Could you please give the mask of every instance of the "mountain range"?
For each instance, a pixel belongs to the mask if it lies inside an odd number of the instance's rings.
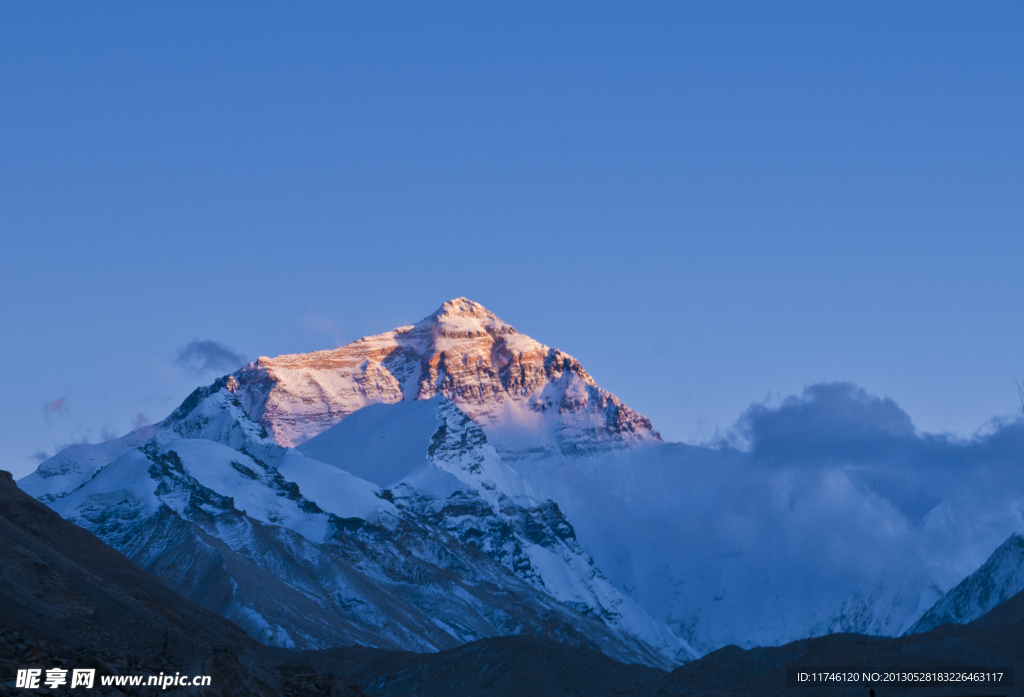
[[[907,533],[890,525],[884,502],[866,495],[864,505],[851,506],[849,493],[863,488],[856,471],[833,467],[766,471],[741,449],[665,443],[646,418],[600,387],[575,358],[521,334],[477,303],[459,297],[418,323],[330,350],[260,359],[195,391],[165,420],[105,443],[70,445],[19,482],[21,488],[116,549],[186,598],[232,621],[265,644],[305,650],[347,645],[420,651],[444,650],[489,637],[520,635],[551,639],[625,661],[668,669],[730,644],[750,648],[840,632],[893,636],[943,622],[969,622],[1024,586],[1010,561],[979,569],[976,581],[947,595],[933,562],[911,553]],[[852,540],[868,540],[872,553],[842,554]],[[829,530],[807,523],[823,509],[834,524]]]

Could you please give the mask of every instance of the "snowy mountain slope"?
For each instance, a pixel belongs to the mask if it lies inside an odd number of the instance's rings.
[[[85,527],[191,599],[230,618],[261,640],[283,645],[320,646],[326,640],[355,642],[362,638],[393,646],[410,643],[408,635],[397,639],[378,635],[373,626],[354,627],[359,613],[339,613],[332,607],[330,593],[343,588],[349,596],[357,595],[349,585],[364,585],[374,595],[381,595],[373,583],[360,583],[361,574],[345,565],[333,565],[301,535],[286,528],[267,525],[268,520],[284,518],[312,536],[325,537],[331,524],[328,516],[314,513],[306,499],[278,495],[249,474],[261,470],[256,462],[215,442],[178,440],[173,445],[186,447],[187,457],[183,459],[174,449],[161,450],[155,447],[131,451],[104,468],[85,485],[52,504],[59,514]],[[233,489],[262,521],[251,518],[234,506],[234,498],[223,496],[199,483],[189,472],[222,474],[226,464],[245,483]],[[429,628],[434,626],[423,618],[420,623]]]
[[[40,464],[36,471],[19,480],[19,486],[41,501],[48,502],[65,495],[91,478],[95,473],[121,456],[150,442],[164,443],[181,438],[197,438],[217,441],[233,447],[251,448],[262,454],[285,451],[267,438],[266,429],[249,418],[233,393],[238,384],[232,376],[227,376],[206,387],[198,388],[170,415],[160,423],[143,427],[117,439],[95,444],[81,443],[70,445]]]
[[[546,636],[600,649],[619,659],[668,666],[694,656],[678,638],[648,617],[601,578],[584,553],[550,531],[554,525],[569,539],[572,527],[552,511],[549,521],[535,509],[519,505],[515,512],[536,538],[518,557],[526,566],[509,563],[498,550],[481,544],[468,529],[449,524],[448,498],[469,499],[497,478],[505,489],[521,489],[490,447],[490,468],[479,469],[472,448],[486,443],[483,435],[457,408],[442,399],[419,403],[433,415],[417,417],[429,427],[420,431],[420,465],[448,478],[443,500],[405,484],[399,497],[346,471],[270,442],[264,429],[247,417],[234,393],[238,385],[229,377],[196,392],[165,421],[144,433],[152,437],[139,448],[125,449],[143,438],[138,432],[104,448],[86,449],[84,461],[73,462],[67,451],[58,456],[63,474],[48,463],[22,482],[30,494],[48,496],[50,505],[67,518],[87,528],[189,598],[229,618],[260,639],[277,645],[311,647],[356,643],[393,648],[437,650],[482,637],[521,633]],[[544,560],[546,577],[567,576],[599,586],[604,596],[552,592],[530,564],[531,554]],[[470,477],[470,486],[441,467]],[[477,482],[464,472],[470,470],[488,478]],[[503,495],[502,504],[511,511],[512,501]],[[505,515],[487,507],[486,516]]]
[[[295,450],[312,459],[327,463],[386,489],[400,481],[426,462],[428,457],[427,447],[432,437],[443,423],[438,414],[439,396],[424,402],[409,401],[392,404],[376,404],[365,407],[339,423],[300,445]]]
[[[514,469],[504,463],[482,430],[450,401],[435,398],[427,401],[368,407],[300,446],[297,450],[371,478],[387,488],[386,494],[396,505],[412,511],[466,543],[477,547],[531,584],[569,606],[602,621],[627,636],[635,636],[679,661],[695,658],[697,654],[610,583],[578,543],[572,526],[553,501],[538,499]]]
[[[578,453],[660,439],[647,418],[626,407],[612,394],[600,388],[574,358],[523,335],[478,304],[461,297],[448,302],[421,322],[360,340],[334,350],[259,359],[235,374],[239,384],[238,396],[248,413],[267,428],[275,442],[286,447],[301,444],[364,406],[444,395],[483,428],[494,446],[508,459],[544,452]]]
[[[907,634],[921,633],[943,624],[965,624],[978,618],[1024,589],[1024,537],[1015,533],[998,547],[982,566],[945,595],[916,622]]]
[[[23,490],[30,491],[31,495],[45,503],[60,497],[86,482],[100,469],[131,450],[139,447],[155,434],[156,430],[150,426],[114,440],[96,444],[79,443],[68,446],[52,457],[41,463],[35,471],[20,480],[19,485]]]

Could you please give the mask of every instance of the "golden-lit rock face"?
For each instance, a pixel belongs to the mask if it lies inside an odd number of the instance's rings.
[[[306,441],[364,406],[412,399],[423,400],[441,395],[454,403],[485,430],[490,441],[508,456],[555,451],[569,454],[660,439],[647,418],[631,410],[610,393],[600,388],[574,358],[521,334],[479,304],[461,297],[443,304],[438,311],[418,323],[359,340],[333,350],[260,359],[234,374],[239,386],[235,391],[248,414],[262,422],[279,445],[294,446]]]

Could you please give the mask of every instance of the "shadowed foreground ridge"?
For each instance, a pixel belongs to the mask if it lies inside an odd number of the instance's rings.
[[[282,672],[308,676],[331,674],[372,694],[438,697],[512,697],[518,695],[576,695],[632,697],[698,697],[754,695],[796,697],[828,695],[867,695],[872,687],[878,697],[893,695],[945,696],[1024,695],[1024,592],[968,625],[945,625],[926,633],[897,638],[839,634],[794,642],[780,647],[766,647],[744,650],[731,645],[667,673],[644,666],[621,664],[598,653],[534,637],[505,637],[482,640],[439,653],[423,654],[351,648],[281,655]],[[1013,668],[1015,685],[996,687],[991,684],[925,685],[854,685],[835,688],[787,686],[787,667],[805,668],[880,667],[910,669]]]
[[[270,675],[251,662],[259,645],[229,621],[185,599],[87,531],[62,519],[54,511],[19,490],[8,472],[0,471],[0,695],[28,695],[41,693],[15,688],[16,670],[26,668],[94,668],[98,675],[181,673],[212,675],[211,686],[191,693],[199,695],[280,695]],[[91,694],[152,694],[155,688],[106,688]],[[185,694],[184,690],[169,689],[166,694]],[[75,695],[88,693],[76,687]]]
[[[1024,591],[969,625],[941,625],[930,632],[897,638],[839,634],[794,642],[781,647],[762,647],[749,650],[728,646],[675,670],[653,690],[646,688],[628,689],[615,695],[753,695],[798,697],[816,695],[866,695],[871,687],[877,695],[965,696],[974,695],[1024,695]],[[817,687],[787,687],[786,670],[790,666],[802,668],[885,667],[911,669],[1012,668],[1015,675],[1013,686],[995,687],[989,684],[872,686],[850,686],[828,689]]]
[[[662,670],[635,664],[622,664],[596,651],[570,646],[540,637],[509,636],[481,640],[442,652],[429,654],[377,650],[355,647],[295,653],[286,659],[278,672],[339,676],[345,684],[359,685],[367,694],[451,696],[486,695],[496,697],[514,697],[520,695],[611,695],[623,690],[654,690],[667,674]]]
[[[40,639],[72,643],[96,643],[117,651],[144,651],[155,654],[166,645],[175,650],[206,651],[215,644],[238,649],[257,647],[257,643],[230,622],[180,596],[84,529],[64,520],[52,510],[19,490],[8,472],[0,471],[0,612],[4,628],[24,626]]]

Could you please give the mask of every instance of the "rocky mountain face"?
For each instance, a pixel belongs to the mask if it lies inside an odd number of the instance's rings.
[[[297,446],[367,405],[444,396],[484,429],[490,440],[507,459],[545,452],[576,453],[660,440],[649,420],[597,385],[576,359],[519,333],[482,306],[463,297],[448,302],[421,322],[360,340],[334,350],[259,359],[234,375],[238,384],[234,391],[248,414],[266,428],[274,442],[283,446]]]
[[[1014,534],[998,547],[984,564],[941,598],[907,633],[912,634],[925,632],[944,624],[963,624],[973,621],[1024,590],[1024,537]]]

